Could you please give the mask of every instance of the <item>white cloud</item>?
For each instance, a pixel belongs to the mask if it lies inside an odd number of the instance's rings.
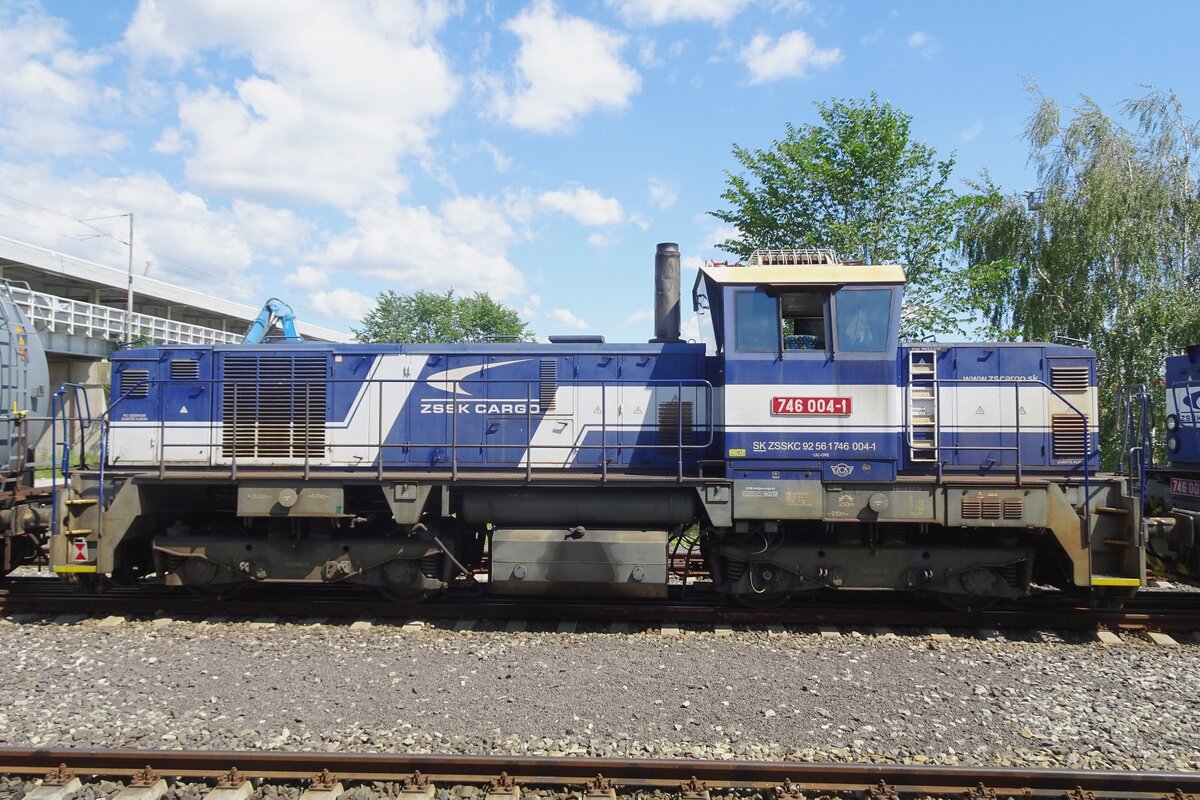
[[[911,48],[919,51],[921,55],[928,58],[935,54],[938,50],[938,44],[927,32],[917,30],[910,34],[905,40],[907,45]]]
[[[198,194],[175,189],[158,173],[138,173],[110,178],[57,177],[45,165],[17,165],[0,160],[0,183],[5,193],[43,207],[39,208],[0,197],[0,233],[125,270],[127,219],[97,220],[89,223],[114,236],[79,240],[78,236],[93,232],[73,220],[108,217],[134,211],[135,268],[148,276],[208,291],[219,285],[221,295],[256,305],[261,302],[260,292],[245,272],[256,260],[294,257],[310,245],[313,225],[289,211],[237,200],[228,208],[212,207]]]
[[[497,172],[503,173],[508,171],[512,164],[512,158],[506,155],[495,146],[483,139],[480,144],[483,150],[491,156],[495,168]]]
[[[477,198],[462,198],[444,204],[440,215],[423,206],[408,206],[393,200],[377,203],[354,213],[355,227],[333,238],[325,247],[308,255],[306,260],[329,268],[353,271],[368,277],[382,280],[402,291],[456,289],[464,293],[483,290],[499,300],[519,296],[525,289],[524,277],[505,255],[511,229],[505,224],[497,235],[488,236],[484,226],[499,207]]]
[[[218,0],[141,0],[125,35],[125,48],[136,62],[165,62],[176,70],[193,64],[202,87],[180,91],[178,133],[163,132],[162,147],[190,146],[185,172],[195,186],[230,194],[329,203],[345,209],[376,195],[394,193],[406,184],[400,170],[401,159],[424,153],[438,118],[453,105],[459,86],[434,38],[448,15],[443,3],[369,3],[364,0],[334,4],[313,0],[257,0],[251,4]],[[209,54],[249,60],[252,75],[221,86],[213,76],[223,74],[200,59]]]
[[[120,101],[119,92],[98,86],[93,74],[106,60],[101,54],[77,50],[63,19],[49,16],[32,2],[0,5],[0,152],[40,157],[110,151],[123,147],[127,140],[121,135],[96,125],[95,120],[110,112]]]
[[[626,316],[623,320],[623,324],[630,325],[654,319],[654,312],[653,308],[641,308]]]
[[[496,76],[485,76],[481,79],[484,89],[490,91],[492,111],[500,118],[515,127],[542,133],[568,131],[578,118],[596,109],[620,109],[627,105],[630,97],[641,89],[641,79],[637,72],[622,60],[621,53],[627,42],[626,37],[586,19],[559,13],[551,0],[536,1],[504,26],[521,40],[515,67],[515,91],[510,92]]]
[[[698,255],[683,255],[681,258],[681,270],[697,271],[703,266],[704,260]]]
[[[676,203],[678,198],[678,192],[674,186],[662,180],[651,177],[648,183],[648,189],[651,200],[658,207],[664,209],[668,209]]]
[[[818,48],[812,38],[802,30],[796,29],[775,39],[765,34],[759,34],[753,37],[740,56],[751,73],[751,83],[758,83],[788,78],[802,78],[807,76],[810,69],[824,70],[840,62],[843,56],[839,48]]]
[[[351,321],[360,321],[376,304],[376,300],[359,292],[342,287],[338,287],[330,291],[322,291],[313,293],[310,298],[310,305],[314,310]]]
[[[605,196],[596,191],[580,187],[567,190],[545,191],[538,196],[538,203],[542,208],[566,214],[584,226],[600,226],[621,223],[626,218],[621,204],[617,199]]]
[[[974,123],[963,129],[959,133],[960,138],[964,141],[971,141],[977,138],[984,130],[984,123],[980,120],[976,120]]]
[[[329,279],[326,271],[307,265],[302,265],[284,278],[285,285],[311,291],[327,284]]]
[[[608,246],[614,242],[613,237],[609,234],[597,232],[591,234],[586,238],[589,245],[596,248],[600,248]]]
[[[538,316],[540,312],[541,302],[541,298],[536,294],[530,294],[526,299],[525,305],[520,309],[519,314],[523,320],[529,320]]]
[[[863,36],[859,40],[860,44],[867,46],[875,44],[882,38],[885,32],[884,28],[878,27],[871,32]]]
[[[549,311],[547,315],[552,321],[562,326],[579,330],[584,330],[588,328],[588,323],[578,317],[568,309],[558,308]]]
[[[615,10],[627,24],[635,25],[639,24],[658,25],[672,22],[689,21],[698,21],[721,25],[726,23],[738,14],[746,4],[747,0],[608,0],[608,5]]]

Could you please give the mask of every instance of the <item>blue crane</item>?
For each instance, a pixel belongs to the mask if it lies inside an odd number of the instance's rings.
[[[256,319],[250,325],[241,343],[246,344],[257,344],[262,342],[275,323],[279,323],[283,331],[285,341],[292,342],[298,342],[303,341],[296,329],[294,313],[290,306],[277,298],[270,298],[264,304],[262,309]]]

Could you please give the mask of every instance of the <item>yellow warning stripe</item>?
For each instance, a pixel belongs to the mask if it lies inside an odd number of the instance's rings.
[[[1139,587],[1143,584],[1139,578],[1127,578],[1099,576],[1093,576],[1091,580],[1091,585],[1096,586],[1129,587]]]
[[[64,565],[62,566],[55,566],[53,570],[57,573],[95,573],[98,568],[94,565]]]

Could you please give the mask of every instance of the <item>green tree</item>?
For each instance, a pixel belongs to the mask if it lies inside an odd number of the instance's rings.
[[[1037,104],[1025,131],[1041,189],[1026,194],[1006,194],[984,174],[969,206],[961,236],[967,298],[987,322],[987,333],[1004,339],[1049,340],[1058,335],[1087,341],[1098,351],[1101,418],[1105,463],[1111,467],[1117,459],[1117,397],[1122,385],[1145,384],[1155,388],[1160,409],[1162,359],[1179,346],[1200,342],[1200,306],[1194,300],[1200,279],[1196,253],[1200,216],[1195,153],[1200,144],[1197,123],[1188,119],[1177,96],[1148,87],[1143,97],[1123,103],[1120,110],[1134,124],[1126,128],[1085,96],[1066,120],[1059,104],[1030,84]]]
[[[744,259],[759,248],[830,247],[844,256],[867,258],[876,263],[899,263],[905,265],[909,284],[903,323],[904,334],[914,336],[959,329],[944,297],[952,283],[961,204],[948,185],[955,159],[939,160],[934,149],[911,139],[911,117],[872,94],[868,99],[816,103],[822,125],[787,126],[785,136],[764,150],[751,150],[735,145],[732,153],[745,172],[737,174],[726,170],[727,187],[721,196],[731,207],[709,213],[737,228],[737,236],[716,245]]]
[[[403,342],[438,343],[479,342],[501,340],[531,341],[532,334],[516,310],[498,303],[483,291],[466,296],[457,296],[451,288],[443,293],[420,291],[410,295],[401,295],[389,289],[380,293],[376,305],[363,319],[360,328],[352,330],[359,342]]]

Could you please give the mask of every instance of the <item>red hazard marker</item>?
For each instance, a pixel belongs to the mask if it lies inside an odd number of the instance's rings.
[[[72,549],[71,560],[76,563],[88,561],[88,544],[86,540],[72,540]]]

